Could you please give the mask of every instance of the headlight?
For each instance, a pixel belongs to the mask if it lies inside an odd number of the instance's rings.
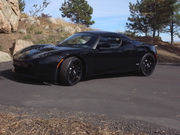
[[[39,60],[38,60],[40,64],[54,63],[58,63],[63,57],[61,56],[54,55],[52,56],[47,57],[39,58]]]

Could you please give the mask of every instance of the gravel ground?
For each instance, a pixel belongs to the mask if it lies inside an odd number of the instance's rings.
[[[73,134],[78,135],[89,135],[87,134],[96,135],[180,135],[180,131],[163,127],[150,123],[142,121],[122,118],[117,120],[112,119],[107,116],[89,113],[77,112],[62,112],[56,109],[47,110],[39,108],[27,108],[21,107],[21,108],[13,106],[6,106],[0,105],[0,135],[8,135],[13,134],[22,135],[38,134],[46,135],[44,134],[51,135],[69,135]]]

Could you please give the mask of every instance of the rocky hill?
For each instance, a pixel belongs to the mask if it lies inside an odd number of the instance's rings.
[[[18,5],[18,1],[16,0],[0,0],[0,32],[7,33],[8,33],[12,32],[17,31],[18,27],[18,23],[20,15],[19,7]]]
[[[56,19],[48,16],[34,17],[30,16],[26,14],[20,14],[18,3],[18,0],[0,0],[0,50],[10,54],[14,54],[14,44],[17,45],[26,47],[25,43],[26,44],[28,45],[35,44],[56,44],[56,42],[60,41],[73,34],[73,33],[90,30],[90,29],[82,25],[75,24],[66,22],[64,20],[60,19]],[[26,40],[23,43],[22,40]],[[16,44],[19,43],[23,45]],[[17,40],[21,40],[20,42]],[[31,41],[29,42],[26,41]]]
[[[32,41],[34,45],[35,44],[56,44],[56,42],[60,41],[73,34],[73,33],[90,30],[91,29],[84,27],[86,26],[71,23],[65,22],[65,21],[61,19],[57,19],[50,17],[35,17],[29,16],[25,14],[21,14],[18,23],[19,25],[16,32],[6,33],[1,33],[0,36],[0,45],[1,50],[6,51],[4,52],[10,53],[9,48],[12,48],[12,46],[16,41],[17,40],[22,39],[20,40],[25,40]]]

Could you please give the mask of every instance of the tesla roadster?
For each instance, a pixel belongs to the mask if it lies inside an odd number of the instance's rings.
[[[56,45],[34,45],[24,49],[16,53],[13,58],[14,71],[31,77],[39,78],[43,80],[54,81],[64,85],[68,85],[70,86],[74,85],[84,78],[96,75],[105,74],[114,74],[122,72],[128,72],[135,71],[139,74],[144,76],[148,76],[152,74],[155,68],[157,61],[157,54],[155,46],[133,40],[124,35],[116,33],[109,32],[93,31],[83,32],[77,33],[73,35],[61,42]]]

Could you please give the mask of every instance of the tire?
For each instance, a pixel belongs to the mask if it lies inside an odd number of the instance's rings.
[[[71,57],[66,59],[65,59],[60,69],[59,75],[60,80],[59,80],[62,85],[68,86],[72,86],[76,84],[81,80],[82,76],[83,69],[81,60],[75,57]]]
[[[153,72],[155,68],[156,64],[156,60],[154,55],[151,53],[146,53],[142,58],[142,59],[140,63],[139,71],[139,75],[144,76],[150,76]]]

